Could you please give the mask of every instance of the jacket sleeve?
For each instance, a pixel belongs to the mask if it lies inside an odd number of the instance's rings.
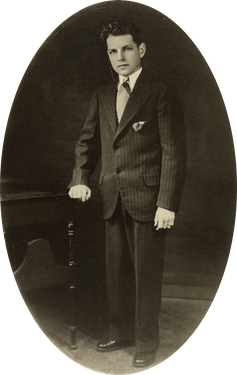
[[[162,207],[175,212],[179,210],[180,201],[186,175],[186,160],[187,156],[186,149],[186,142],[184,118],[183,110],[179,99],[174,89],[172,88],[165,88],[159,100],[158,107],[158,120],[162,153],[160,187],[157,202],[157,206]]]
[[[80,184],[84,185],[89,186],[90,182],[90,177],[94,170],[100,158],[101,154],[100,125],[99,127],[99,110],[97,90],[93,94],[89,107],[88,115],[81,133],[80,138],[76,146],[75,151],[75,165],[73,171],[72,179],[68,187],[69,188],[76,185]]]

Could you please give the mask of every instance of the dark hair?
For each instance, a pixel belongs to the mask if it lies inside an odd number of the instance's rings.
[[[139,35],[139,30],[136,25],[132,23],[120,22],[111,22],[113,23],[104,24],[101,29],[100,38],[101,39],[106,42],[107,38],[111,35],[117,36],[130,34],[132,36],[133,40],[137,45],[139,47],[142,42],[142,41]]]

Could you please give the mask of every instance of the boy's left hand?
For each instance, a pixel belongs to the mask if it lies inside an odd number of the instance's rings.
[[[163,207],[158,207],[156,212],[154,221],[154,225],[156,228],[156,230],[163,229],[170,229],[174,224],[175,217],[175,213],[166,209],[162,208]]]

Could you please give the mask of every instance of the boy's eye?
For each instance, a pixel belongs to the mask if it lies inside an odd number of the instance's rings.
[[[111,50],[107,52],[110,54],[110,55],[116,53],[116,50]]]

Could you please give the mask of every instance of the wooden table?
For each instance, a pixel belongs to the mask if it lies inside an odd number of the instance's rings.
[[[55,244],[62,228],[67,232],[68,238],[68,245],[66,250],[63,255],[67,260],[67,264],[69,267],[69,287],[71,298],[71,316],[70,321],[71,341],[70,348],[76,349],[75,301],[76,295],[75,278],[76,266],[74,249],[73,245],[74,225],[75,216],[77,212],[78,203],[68,197],[67,191],[48,191],[44,188],[35,186],[15,180],[1,181],[1,208],[3,229],[10,260],[13,259],[12,266],[14,272],[20,266],[19,259],[14,263],[14,259],[21,258],[21,255],[25,256],[27,251],[29,242],[36,239],[43,239],[48,240],[53,248],[57,247]]]

